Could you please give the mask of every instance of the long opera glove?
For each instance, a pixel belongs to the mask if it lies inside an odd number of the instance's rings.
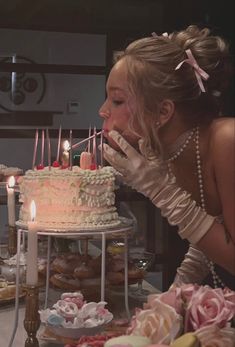
[[[166,217],[170,225],[177,225],[179,229],[178,233],[182,239],[188,239],[190,243],[195,244],[206,234],[214,222],[215,218],[209,215],[198,206],[189,193],[183,190],[176,184],[176,180],[174,175],[168,173],[167,165],[160,157],[149,160],[151,153],[144,148],[142,139],[139,140],[139,152],[134,149],[118,132],[113,130],[109,132],[109,136],[116,142],[124,154],[118,152],[105,143],[103,147],[105,159],[122,175],[124,182],[143,194],[151,200],[161,211],[162,216]]]
[[[188,252],[186,254],[184,259],[181,264],[177,269],[177,273],[173,283],[173,285],[180,285],[190,283],[194,283],[201,284],[208,274],[209,272],[209,268],[208,268],[204,254],[194,246],[190,245]]]

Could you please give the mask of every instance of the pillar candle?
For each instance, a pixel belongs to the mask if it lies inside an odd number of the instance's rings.
[[[63,151],[61,160],[62,164],[63,169],[64,168],[67,168],[69,165],[69,151],[70,145],[68,140],[66,140],[65,142],[64,140],[63,148],[64,146],[64,151]]]
[[[14,176],[11,176],[7,184],[7,198],[8,216],[8,222],[9,226],[15,226],[15,193],[14,188],[15,184],[15,180]]]
[[[36,206],[34,200],[31,203],[30,208],[31,216],[31,220],[28,224],[28,243],[27,256],[26,277],[26,284],[32,286],[33,286],[37,285],[38,281],[38,242],[37,238],[38,224],[35,220],[36,214]]]

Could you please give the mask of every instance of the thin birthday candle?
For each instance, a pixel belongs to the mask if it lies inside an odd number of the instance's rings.
[[[94,127],[93,134],[94,135],[93,140],[93,155],[95,168],[97,165],[97,155],[96,150],[97,152],[97,145],[96,147],[97,141],[97,136],[96,127]]]
[[[103,144],[104,140],[103,137],[103,131],[101,131],[101,137],[100,141],[101,151],[100,153],[101,157],[101,169],[103,166]]]
[[[61,139],[61,126],[60,124],[58,139],[57,150],[57,154],[56,161],[59,162],[60,155],[60,151]]]
[[[89,132],[88,139],[89,137],[88,144],[88,151],[90,154],[91,150],[91,138],[90,140],[91,134],[91,126],[89,126]]]
[[[100,135],[101,134],[101,130],[100,132],[97,132],[96,135],[92,135],[89,137],[80,141],[79,142],[72,145],[72,149],[74,149],[78,147],[83,144],[92,139],[96,136]]]
[[[41,150],[41,165],[43,168],[44,164],[44,152],[45,138],[45,134],[43,129],[42,131],[42,135]]]
[[[69,157],[70,161],[70,170],[72,170],[72,157],[73,153],[72,148],[72,130],[70,130],[70,153]]]
[[[32,170],[34,170],[36,161],[36,157],[38,142],[38,128],[35,133],[35,139],[34,146],[33,157],[32,166]]]
[[[48,159],[48,167],[50,171],[51,169],[51,147],[50,142],[49,131],[47,127],[46,132],[47,143]]]

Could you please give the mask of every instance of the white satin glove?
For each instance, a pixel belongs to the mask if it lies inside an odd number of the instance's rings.
[[[175,176],[168,173],[167,165],[163,160],[159,158],[151,160],[148,159],[149,155],[143,148],[143,141],[139,139],[139,147],[140,153],[135,150],[118,132],[113,130],[109,132],[109,136],[117,143],[125,155],[118,152],[105,143],[103,146],[104,157],[123,177],[124,182],[143,194],[151,200],[157,207],[161,209],[161,214],[168,219],[169,224],[174,225],[178,225],[179,229],[179,234],[183,239],[187,238],[191,244],[195,244],[203,237],[212,225],[215,218],[207,214],[196,203],[189,194],[177,186]]]
[[[209,273],[209,269],[206,260],[205,255],[193,245],[190,245],[188,252],[186,254],[184,259],[181,264],[177,269],[177,273],[173,283],[173,285],[180,285],[189,283],[193,283],[201,284],[208,274]]]

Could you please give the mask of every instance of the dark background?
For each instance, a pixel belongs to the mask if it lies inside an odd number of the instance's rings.
[[[132,40],[138,37],[149,35],[154,31],[159,34],[165,31],[170,32],[174,30],[182,29],[191,24],[196,24],[202,27],[206,26],[210,28],[215,34],[219,34],[229,41],[234,62],[234,37],[235,33],[234,26],[234,0],[117,0],[39,0],[35,1],[29,0],[0,0],[0,28],[28,29],[33,30],[107,34],[107,72],[112,65],[112,50],[121,49]],[[224,114],[233,115],[235,110],[233,97],[234,91],[234,78],[233,78],[224,109]]]

